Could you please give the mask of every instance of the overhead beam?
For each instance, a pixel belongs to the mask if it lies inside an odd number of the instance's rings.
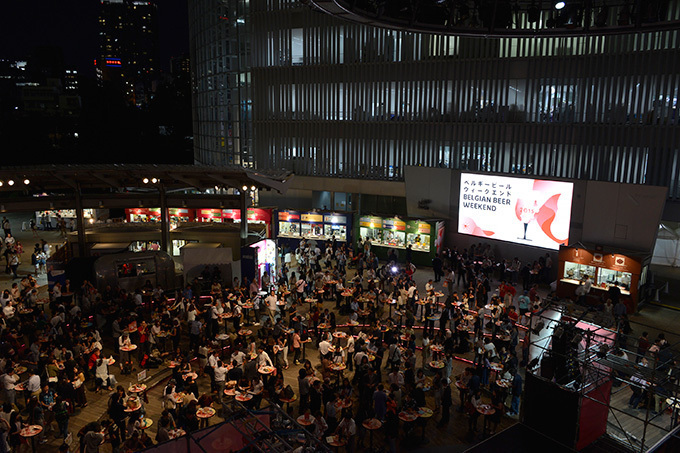
[[[110,178],[99,173],[92,173],[92,176],[101,181],[109,185],[114,188],[118,188],[122,187],[122,184],[116,179]]]
[[[173,178],[186,184],[197,189],[201,189],[203,185],[201,184],[196,180],[192,178],[188,178],[180,175],[174,175]]]
[[[234,179],[229,178],[225,178],[221,176],[213,174],[208,174],[206,175],[222,185],[233,188],[240,188],[242,184],[242,182]]]
[[[120,208],[118,209],[145,207],[160,207],[161,201],[158,193],[136,194],[113,193],[97,195],[83,195],[82,200],[83,209],[103,209]],[[47,210],[75,209],[75,200],[71,194],[62,196],[30,197],[22,197],[0,198],[0,212],[25,212]],[[184,207],[194,209],[206,208],[219,209],[240,209],[240,197],[236,195],[211,195],[195,194],[189,195],[167,193],[167,206],[173,208],[180,208]]]
[[[72,180],[67,179],[64,177],[54,172],[53,176],[58,180],[75,190],[79,190],[76,182]]]

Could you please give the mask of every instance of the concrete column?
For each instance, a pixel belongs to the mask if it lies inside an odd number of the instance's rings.
[[[75,193],[76,216],[76,220],[78,243],[78,256],[82,258],[87,257],[89,254],[87,247],[85,236],[85,224],[83,204],[81,191],[80,184],[76,184]]]
[[[247,218],[248,196],[247,191],[240,191],[240,213],[241,217],[240,232],[241,246],[245,246],[247,239],[248,235]]]
[[[165,251],[172,256],[171,243],[169,233],[169,213],[165,188],[163,184],[159,184],[158,187],[160,202],[161,236],[161,250]]]

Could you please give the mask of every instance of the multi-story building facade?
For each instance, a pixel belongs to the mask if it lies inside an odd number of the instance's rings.
[[[158,58],[157,15],[157,7],[154,2],[130,0],[102,0],[99,18],[100,53],[97,60],[98,76],[104,80],[120,83],[129,101],[139,105],[147,103],[153,88],[152,83],[158,74],[159,64]]]
[[[195,157],[197,161],[294,170],[297,175],[401,181],[404,177],[403,167],[411,165],[667,186],[669,199],[680,199],[680,120],[677,109],[680,35],[677,30],[594,36],[483,38],[414,33],[367,26],[340,20],[294,0],[204,0],[191,2],[190,12],[194,76]]]
[[[252,147],[252,96],[250,90],[250,68],[252,29],[249,19],[249,1],[203,1],[189,2],[191,64],[193,81],[192,85],[195,158],[197,162],[255,167],[256,163]]]

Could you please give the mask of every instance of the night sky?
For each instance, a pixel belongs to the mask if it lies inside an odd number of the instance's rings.
[[[93,61],[98,55],[98,36],[97,23],[100,4],[99,0],[2,0],[2,12],[0,16],[0,59],[26,59],[34,47],[44,45],[56,45],[62,48],[66,66],[79,70],[80,74],[94,76]],[[161,69],[168,70],[170,58],[189,51],[188,33],[187,0],[158,0],[159,38]]]

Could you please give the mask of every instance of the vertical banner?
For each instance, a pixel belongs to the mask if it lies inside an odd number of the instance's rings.
[[[435,245],[437,254],[441,254],[443,249],[445,229],[445,221],[436,221],[436,234]]]

